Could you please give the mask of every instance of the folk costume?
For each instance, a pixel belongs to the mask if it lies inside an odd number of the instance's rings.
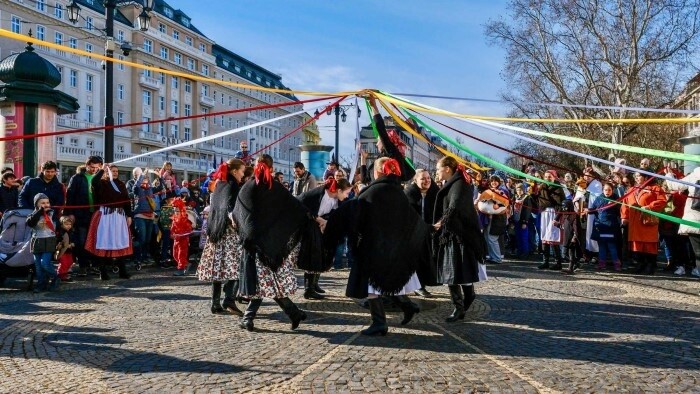
[[[424,195],[416,183],[411,183],[404,191],[409,203],[421,217],[431,230],[433,221],[433,213],[438,192],[440,189],[432,180],[429,188]],[[422,286],[434,286],[438,285],[434,261],[432,259],[428,260],[423,260],[424,264],[419,266],[417,270],[417,275]]]
[[[176,275],[184,275],[188,267],[189,259],[189,246],[190,236],[193,230],[192,223],[188,218],[185,202],[182,198],[175,198],[172,205],[175,209],[172,220],[170,236],[173,240],[173,247],[172,254],[177,266]]]
[[[260,161],[255,168],[254,178],[245,183],[241,188],[233,212],[233,219],[237,227],[244,250],[242,255],[240,271],[240,294],[251,298],[240,325],[243,329],[254,330],[253,321],[264,297],[274,299],[292,321],[291,328],[296,329],[301,321],[306,319],[306,313],[299,309],[289,298],[297,290],[297,282],[293,270],[295,260],[300,269],[311,271],[321,271],[320,262],[309,255],[310,251],[319,250],[321,238],[317,237],[319,244],[311,248],[301,247],[315,226],[318,230],[318,225],[309,215],[307,211],[296,198],[278,182],[273,181],[270,167]]]
[[[433,249],[436,253],[437,271],[437,281],[448,286],[453,303],[455,307],[453,313],[445,321],[452,322],[463,319],[467,310],[476,297],[473,284],[479,281],[479,263],[483,263],[485,252],[484,239],[480,231],[478,215],[473,200],[474,186],[471,179],[460,164],[452,176],[438,192],[433,215],[433,223],[441,223],[440,228],[434,236],[433,241]]]
[[[93,192],[93,202],[99,207],[92,216],[85,246],[86,250],[93,255],[106,260],[117,259],[121,279],[130,277],[126,272],[125,264],[122,258],[133,254],[132,239],[127,221],[133,211],[125,184],[120,179],[112,179],[111,171],[108,171],[108,179],[103,179],[104,169],[99,169],[92,179],[91,184]],[[108,279],[106,268],[103,263],[100,268],[102,279]]]
[[[239,287],[239,269],[243,247],[231,217],[236,201],[240,187],[235,178],[229,174],[228,165],[224,163],[219,167],[214,178],[219,180],[210,198],[210,212],[207,221],[206,236],[207,240],[202,253],[202,257],[197,270],[199,280],[212,282],[212,294],[211,309],[212,313],[221,313],[225,311],[238,315],[244,314],[236,307],[235,300]],[[222,282],[225,297],[222,304],[220,300],[222,288]]]
[[[328,192],[333,193],[337,192],[337,186],[335,178],[329,178],[326,182],[325,186],[315,188],[302,194],[297,197],[302,204],[308,209],[310,215],[314,218],[319,217],[328,220],[333,211],[337,209],[338,205],[338,198],[330,197]],[[320,293],[326,293],[319,287],[318,283],[320,276],[320,272],[313,272],[309,271],[304,273],[304,282],[305,286],[304,299],[321,299],[324,297]],[[328,248],[324,247],[321,251],[325,270],[329,269],[333,262],[335,248]]]
[[[562,270],[562,258],[561,251],[559,246],[563,241],[561,229],[557,224],[560,220],[559,212],[565,198],[565,194],[557,179],[556,173],[554,173],[554,185],[547,184],[543,184],[539,186],[537,197],[538,206],[541,213],[540,234],[544,252],[543,255],[543,263],[538,266],[538,269],[543,269]],[[556,265],[550,266],[550,248],[553,252],[556,260]]]
[[[401,166],[396,160],[391,159],[384,163],[383,172],[385,176],[375,180],[360,192],[356,200],[339,208],[340,213],[332,215],[326,227],[326,234],[337,234],[337,228],[346,226],[341,222],[353,217],[349,242],[355,257],[355,263],[351,268],[345,295],[354,298],[365,298],[371,295],[368,300],[370,308],[372,323],[368,329],[361,331],[365,335],[386,335],[388,328],[382,300],[375,296],[382,295],[390,296],[401,308],[404,314],[402,324],[406,325],[419,310],[405,294],[415,291],[421,287],[415,271],[430,259],[429,242],[429,231],[426,224],[410,205],[401,187]]]
[[[656,258],[658,250],[659,235],[658,231],[659,221],[658,216],[653,216],[633,207],[640,207],[647,210],[661,212],[667,203],[664,191],[648,179],[644,184],[635,186],[633,191],[622,200],[623,204],[620,210],[621,219],[628,221],[628,236],[629,250],[636,255],[636,260],[640,263],[636,273],[654,274],[656,269]]]

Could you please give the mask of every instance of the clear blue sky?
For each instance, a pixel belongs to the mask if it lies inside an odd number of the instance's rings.
[[[271,71],[282,75],[284,84],[292,89],[331,92],[351,89],[376,88],[391,92],[497,99],[505,86],[500,76],[505,54],[501,49],[488,46],[483,34],[485,22],[506,14],[506,0],[456,0],[452,1],[380,0],[335,1],[287,0],[226,1],[217,0],[168,0],[169,5],[180,9],[191,17],[194,25],[217,43]],[[506,109],[499,106],[467,102],[415,99],[442,108],[461,112],[488,115],[503,114]],[[349,122],[341,126],[341,156],[346,156],[352,150],[355,125]],[[333,145],[332,117],[322,116],[319,122],[324,144]],[[498,150],[465,140],[481,153],[488,153],[498,158],[504,157]],[[481,131],[474,134],[492,139],[493,135]],[[360,123],[365,124],[369,121],[364,113]]]

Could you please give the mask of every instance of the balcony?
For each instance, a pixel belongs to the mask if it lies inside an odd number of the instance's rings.
[[[151,142],[157,142],[155,143],[165,144],[166,142],[166,137],[159,134],[149,132],[141,131],[139,133],[139,139]]]
[[[216,58],[209,53],[203,52],[196,48],[188,45],[184,42],[174,38],[153,28],[146,31],[145,34],[150,36],[161,42],[163,42],[167,45],[172,47],[178,51],[186,53],[192,57],[198,59],[202,59],[207,62],[214,64],[216,63]]]
[[[251,112],[248,112],[247,115],[247,119],[258,121],[262,121],[263,119],[263,117],[259,115],[255,114]]]
[[[103,152],[97,150],[85,148],[70,146],[58,145],[57,160],[60,161],[72,161],[76,162],[83,163],[87,157],[92,156],[103,156]]]
[[[160,80],[155,78],[149,77],[142,74],[141,73],[139,80],[139,84],[144,87],[156,90],[159,90],[161,86]]]
[[[199,99],[200,104],[206,106],[210,107],[214,107],[216,102],[215,102],[214,98],[207,96],[203,94],[200,94],[200,101]]]
[[[56,117],[56,124],[59,126],[71,129],[81,129],[99,127],[103,125],[72,118],[62,117]]]

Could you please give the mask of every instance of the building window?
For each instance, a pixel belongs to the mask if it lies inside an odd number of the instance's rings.
[[[186,44],[189,46],[193,46],[193,41],[191,37],[187,36],[186,35],[185,40]]]
[[[122,125],[124,122],[124,113],[122,112],[117,112],[117,117],[116,121],[117,125]]]
[[[63,34],[59,32],[55,32],[55,43],[61,45],[63,44]]]
[[[123,144],[122,146],[121,144],[117,146],[117,149],[118,153],[123,153],[125,152],[125,148]]]
[[[164,47],[161,47],[160,52],[160,57],[163,59],[167,60],[168,58],[168,48]]]
[[[187,61],[187,68],[190,70],[195,70],[196,66],[195,60],[190,58],[188,58]]]
[[[91,139],[87,139],[89,140],[86,140],[86,147],[89,149],[94,149],[94,143],[95,141]]]
[[[199,50],[203,52],[206,52],[206,45],[201,43],[199,45]]]
[[[173,16],[173,10],[169,8],[165,7],[164,10],[165,15],[172,19]]]
[[[202,64],[202,74],[205,74],[203,75],[208,76],[209,74],[209,66],[205,64]]]
[[[118,30],[117,35],[117,41],[121,43],[121,42],[125,42],[124,41],[125,34],[123,30]]]
[[[161,72],[160,75],[160,81],[162,85],[165,85],[166,78],[164,73]]]
[[[174,76],[171,79],[171,88],[174,89],[178,89],[179,87],[179,78]]]
[[[174,138],[178,138],[179,136],[179,126],[175,124],[171,125],[171,137]]]
[[[179,40],[179,31],[175,30],[174,31],[173,29],[172,36],[174,39]]]
[[[21,19],[13,15],[11,18],[11,31],[14,33],[21,33]]]
[[[185,84],[184,82],[185,88],[185,92],[190,93],[192,93],[192,82],[188,80],[185,80]]]
[[[143,124],[142,125],[142,131],[150,133],[151,131],[151,124],[149,123],[145,123]],[[142,117],[142,122],[150,122],[151,120],[151,118],[147,117]]]
[[[162,136],[165,136],[165,126],[163,122],[160,122],[158,128],[159,129],[158,134]]]
[[[148,39],[144,40],[144,51],[148,53],[152,53],[153,49],[153,41]]]
[[[73,37],[70,37],[69,40],[69,47],[73,49],[76,49],[77,47],[77,39]]]
[[[44,12],[46,8],[46,5],[45,0],[36,0],[36,9],[39,11]]]
[[[60,3],[56,3],[56,5],[54,9],[54,16],[59,19],[62,19],[63,17],[63,7]]]
[[[72,70],[72,68],[69,73],[69,86],[74,88],[77,87],[78,72],[76,70]]]
[[[184,107],[184,115],[187,116],[191,116],[192,112],[191,109],[191,105],[189,104],[185,104]]]
[[[184,130],[184,135],[183,137],[185,141],[189,141],[191,138],[191,128],[187,127],[185,127]]]
[[[177,100],[171,100],[171,113],[174,114],[178,114],[179,112],[179,104]]]
[[[165,97],[163,96],[159,96],[159,110],[162,111],[160,112],[165,111]]]
[[[125,65],[122,63],[118,63],[117,65],[117,69],[120,71],[124,71],[125,69]],[[122,55],[119,55],[118,58],[119,60],[124,61],[125,59],[126,58]]]
[[[150,91],[145,90],[144,89],[142,93],[143,95],[143,105],[147,106],[151,106],[152,104],[152,95]]]
[[[37,25],[36,30],[37,35],[37,39],[42,40],[42,41],[45,40],[45,27],[40,25]]]
[[[56,139],[57,146],[58,145],[64,145],[64,137],[60,136],[59,135]]]
[[[93,76],[89,74],[87,74],[86,77],[86,91],[92,92],[93,88]]]
[[[93,45],[90,43],[86,43],[85,46],[85,51],[91,53],[93,52]]]
[[[91,105],[86,105],[86,121],[90,122],[91,124],[93,121],[93,106]]]
[[[159,23],[159,31],[162,33],[166,33],[167,35],[167,29],[166,25],[162,24],[164,23]]]
[[[202,95],[207,96],[209,96],[209,86],[207,85],[202,85]]]
[[[182,55],[179,53],[175,52],[174,55],[174,62],[179,65],[183,64],[182,63]]]
[[[75,147],[79,146],[78,145],[78,139],[74,137],[71,137],[70,140],[70,146]]]
[[[89,30],[92,30],[93,28],[93,18],[89,16],[88,15],[85,19],[86,23],[85,27]]]
[[[119,84],[117,88],[117,96],[119,100],[124,100],[124,86],[123,84]]]

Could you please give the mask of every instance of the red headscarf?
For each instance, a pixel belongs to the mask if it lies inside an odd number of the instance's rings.
[[[464,179],[467,184],[471,184],[472,180],[471,181],[471,176],[467,173],[466,169],[462,164],[458,164],[457,169],[458,172],[462,172],[461,173],[464,178]]]
[[[337,182],[334,177],[330,177],[326,179],[325,184],[325,189],[332,193],[336,193],[337,191]]]
[[[544,172],[550,174],[557,180],[559,179],[558,175],[556,171],[556,170],[551,169]]]
[[[213,175],[214,179],[220,180],[223,181],[227,181],[228,173],[228,167],[227,163],[222,163],[218,168],[216,172]]]
[[[400,138],[396,131],[394,130],[389,130],[387,134],[388,134],[389,140],[393,143],[403,156],[405,156],[406,145],[405,144]]]
[[[272,189],[272,177],[271,170],[269,166],[262,162],[258,162],[254,169],[254,175],[257,185],[261,182],[269,184],[269,189]]]
[[[390,159],[386,161],[385,161],[383,165],[382,170],[383,174],[388,175],[395,174],[393,175],[401,176],[401,169],[399,164],[397,160],[395,159]]]

